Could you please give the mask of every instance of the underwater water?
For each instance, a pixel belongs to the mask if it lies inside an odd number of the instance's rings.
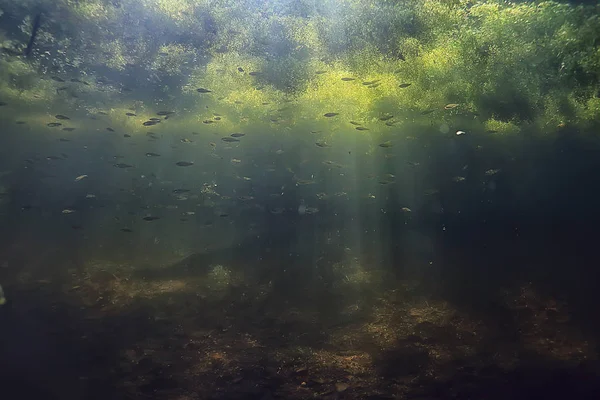
[[[600,162],[600,8],[594,2],[429,0],[409,1],[361,0],[113,0],[0,0],[0,391],[10,399],[529,399],[599,398],[600,394],[598,209]]]

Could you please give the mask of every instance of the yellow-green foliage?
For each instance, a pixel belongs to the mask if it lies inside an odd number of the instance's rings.
[[[596,97],[595,98],[591,98],[587,100],[584,107],[581,107],[578,111],[578,118],[585,120],[596,120],[600,114],[600,98]]]
[[[181,73],[181,67],[187,60],[190,51],[193,51],[181,45],[173,44],[160,46],[159,53],[151,65],[151,69],[160,71],[172,75]]]
[[[22,60],[11,60],[13,61],[0,60],[0,95],[5,101],[14,102],[25,102],[29,103],[36,102],[44,103],[54,99],[56,94],[50,82],[44,81],[40,82],[40,79],[32,65]]]
[[[46,2],[61,8],[61,18],[55,25],[93,29],[98,34],[78,51],[79,40],[44,28],[39,34],[40,42],[59,47],[54,65],[66,71],[75,67],[88,67],[91,75],[97,66],[123,72],[128,64],[142,65],[149,75],[164,78],[152,81],[152,91],[187,102],[191,117],[183,116],[173,123],[197,123],[211,117],[212,110],[218,109],[229,116],[211,127],[218,131],[240,129],[253,125],[270,126],[280,119],[288,128],[323,121],[333,132],[348,129],[348,120],[360,120],[372,130],[362,132],[376,136],[385,125],[378,119],[383,114],[394,114],[396,126],[431,126],[433,119],[451,124],[454,117],[465,118],[466,112],[478,112],[480,129],[509,134],[518,133],[520,124],[530,124],[545,132],[562,124],[589,124],[599,119],[597,95],[600,66],[600,52],[595,41],[600,32],[599,8],[576,6],[551,1],[513,3],[501,1],[445,0],[398,1],[374,0],[325,0],[321,2],[258,2],[247,0],[144,0],[119,6],[103,0],[65,0],[55,3]],[[43,78],[32,84],[29,77],[37,75],[38,65],[33,62],[2,60],[0,67],[0,91],[3,99],[47,102],[65,98],[57,95],[55,82]],[[105,90],[102,94],[124,124],[137,124],[154,111],[151,103],[135,118],[122,118],[127,106],[116,91]],[[125,38],[113,30],[126,19],[149,21],[157,29],[146,36],[143,22]],[[461,106],[451,113],[443,109],[450,102]],[[208,95],[195,92],[199,86],[213,90]],[[336,118],[323,119],[323,112],[340,113]],[[379,87],[370,88],[362,82],[377,80]],[[21,30],[28,31],[31,21],[26,19]],[[357,78],[349,82],[342,81],[343,76]],[[191,39],[178,42],[179,36]],[[94,86],[77,90],[95,90]],[[433,109],[433,114],[420,114]]]
[[[68,8],[73,14],[85,19],[89,22],[106,22],[117,17],[118,13],[114,6],[109,2],[98,0],[87,0],[82,1],[76,0],[66,0],[66,4]]]
[[[147,1],[146,3],[148,7],[153,7],[157,13],[166,16],[175,21],[179,21],[183,20],[192,13],[198,1],[182,0],[153,0],[151,1]]]
[[[521,129],[517,123],[513,122],[509,122],[499,121],[491,118],[484,122],[484,126],[487,134],[493,132],[499,135],[508,135],[515,134],[519,133]]]
[[[325,49],[325,47],[321,37],[319,36],[318,27],[320,21],[306,21],[301,19],[290,17],[282,17],[278,18],[274,18],[274,22],[278,22],[285,27],[285,37],[292,43],[295,50],[302,48],[318,54],[322,53]]]

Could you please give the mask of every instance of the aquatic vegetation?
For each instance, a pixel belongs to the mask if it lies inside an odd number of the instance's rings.
[[[148,77],[136,76],[138,90],[150,84],[157,94],[190,95],[198,88],[210,88],[213,97],[197,97],[198,107],[218,104],[250,119],[262,119],[269,110],[261,104],[280,102],[291,94],[296,101],[285,122],[290,126],[315,117],[324,106],[341,114],[346,119],[373,120],[383,112],[396,114],[395,126],[401,129],[405,121],[416,119],[426,127],[431,118],[439,118],[439,112],[418,117],[412,114],[436,109],[450,102],[466,105],[461,111],[477,112],[482,124],[488,119],[519,123],[540,119],[539,128],[565,120],[583,124],[596,119],[596,114],[585,110],[596,94],[600,60],[594,50],[593,39],[600,29],[592,11],[595,7],[574,6],[552,2],[514,4],[510,3],[425,0],[400,4],[366,1],[324,2],[321,6],[269,4],[258,14],[252,1],[193,2],[185,0],[147,0],[138,5],[97,1],[60,3],[61,12],[67,12],[59,20],[52,10],[44,15],[34,51],[35,63],[4,59],[0,87],[3,98],[16,101],[53,101],[71,96],[78,98],[102,87],[105,100],[117,101],[121,90],[110,82],[60,91],[50,81],[35,79],[36,71],[47,62],[38,56],[42,49],[63,53],[60,69],[77,68],[93,79],[98,65],[120,74],[135,65],[142,65]],[[72,32],[84,25],[92,35],[73,40],[56,29],[59,25]],[[129,14],[124,36],[116,37],[105,27],[124,22]],[[235,117],[223,122],[231,129],[244,126]],[[26,15],[21,30],[28,31],[33,17]],[[142,20],[158,21],[151,30]],[[369,135],[376,128],[369,127],[360,130]],[[332,129],[341,129],[342,125],[334,123]],[[15,46],[4,41],[3,48]],[[342,81],[349,76],[356,81]]]
[[[498,135],[516,134],[520,132],[520,128],[518,123],[501,121],[491,118],[486,120],[484,125],[485,133],[488,134],[500,134]]]
[[[207,275],[206,286],[211,290],[220,291],[226,289],[231,285],[232,281],[232,275],[231,271],[222,265],[216,265],[211,267],[209,272]]]

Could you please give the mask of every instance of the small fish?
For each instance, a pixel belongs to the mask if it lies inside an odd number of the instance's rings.
[[[96,195],[94,194],[86,194],[86,195],[85,197],[89,199],[94,198],[96,198]]]
[[[175,164],[178,166],[185,167],[194,165],[194,163],[189,161],[180,161]]]
[[[459,131],[456,131],[456,136],[460,136],[465,134],[466,132],[461,130],[457,130]]]
[[[297,179],[296,182],[297,185],[308,185],[313,184],[316,182],[313,180],[301,179]]]
[[[212,120],[211,120],[203,120],[202,122],[205,124],[211,124],[216,122]]]
[[[490,169],[486,171],[485,170],[485,175],[488,176],[492,176],[500,172],[502,170],[500,169]]]
[[[304,211],[305,214],[315,214],[319,212],[319,209],[315,207],[306,207]]]
[[[160,154],[151,152],[147,152],[145,155],[148,157],[157,157],[161,156]]]
[[[64,131],[70,132],[75,130],[75,128],[70,127],[66,127],[61,129]]]
[[[229,136],[236,138],[242,137],[246,135],[245,133],[234,133]]]
[[[354,81],[355,79],[356,78],[348,77],[344,77],[340,79],[343,81],[347,81],[346,82],[350,81]]]
[[[70,118],[64,115],[58,114],[54,116],[56,117],[54,118],[61,120],[70,120]]]
[[[240,164],[242,161],[240,159],[232,158],[231,161],[232,164]]]
[[[114,132],[116,131],[112,128],[108,127],[105,129],[110,132]]]
[[[59,141],[62,142],[70,142],[70,140],[65,138],[59,138]]]
[[[362,83],[363,85],[368,86],[375,84],[381,81],[380,80],[379,78],[378,80],[368,81]]]
[[[143,220],[148,221],[154,221],[160,219],[160,217],[152,216],[147,216],[143,217]]]
[[[158,121],[152,121],[148,120],[150,121],[146,121],[141,125],[146,126],[151,126],[155,125],[160,122]]]
[[[160,111],[155,114],[161,116],[166,116],[171,115],[175,113],[174,111]]]
[[[444,109],[449,110],[453,109],[459,106],[459,104],[454,103],[450,103],[446,105],[445,104]]]
[[[47,126],[50,127],[57,127],[62,125],[61,123],[55,122],[51,122],[53,123],[48,123]]]
[[[353,125],[358,126],[362,125],[363,124],[355,121],[349,121],[349,123]]]
[[[131,136],[130,134],[123,134],[123,137],[128,138],[132,137]]]
[[[393,143],[392,145],[391,141],[387,141],[385,142],[381,143],[380,142],[379,147],[385,148],[388,148],[393,147]]]
[[[132,168],[133,166],[128,164],[122,163],[116,163],[118,164],[114,164],[114,167],[125,169],[123,168]]]
[[[340,168],[343,166],[333,161],[330,160],[326,160],[322,162],[325,165],[330,166],[334,166]]]
[[[84,175],[86,174],[78,176],[75,179],[76,182],[88,177],[88,175]]]
[[[315,145],[322,148],[331,147],[330,145],[325,142],[324,142],[320,141],[322,142],[318,142],[314,143],[317,144]]]
[[[65,82],[65,80],[59,77],[53,76],[51,76],[51,79],[57,82]]]
[[[157,122],[161,122],[161,119],[159,118],[154,117],[149,119],[151,121]]]
[[[382,121],[387,121],[393,118],[395,116],[391,115],[386,115],[379,117],[379,120]]]
[[[327,118],[333,117],[339,115],[339,113],[331,112],[327,113],[326,114],[325,112],[324,117],[329,117]]]
[[[399,88],[406,88],[412,85],[410,84],[412,83],[403,83],[399,85]]]
[[[173,192],[171,193],[177,194],[186,193],[191,191],[188,189],[175,189],[171,191]]]
[[[241,67],[239,67],[237,68],[238,72],[239,72],[243,73],[244,71],[245,70]]]
[[[63,158],[56,156],[50,155],[52,156],[47,156],[46,159],[50,161],[51,160],[62,160]]]
[[[322,70],[319,70],[315,71],[315,74],[319,74],[318,75],[326,73],[328,71]]]
[[[413,211],[410,208],[406,207],[402,207],[401,210],[402,211],[406,213],[410,213]]]
[[[62,210],[62,214],[70,214],[75,212],[76,210],[68,208]]]
[[[365,127],[359,126],[358,125],[355,129],[359,131],[368,131],[369,129]]]
[[[204,88],[199,88],[197,89],[196,89],[198,93],[211,93],[212,91],[208,89]]]
[[[389,126],[394,126],[394,124],[398,121],[388,121],[384,123],[386,124],[384,125]]]
[[[462,176],[457,176],[452,178],[452,180],[455,182],[462,182],[466,180],[466,178]]]
[[[230,143],[235,142],[240,142],[240,140],[235,138],[229,137],[224,137],[220,139],[222,140],[222,141]]]
[[[134,113],[128,112],[124,114],[127,116],[136,116],[136,114]]]

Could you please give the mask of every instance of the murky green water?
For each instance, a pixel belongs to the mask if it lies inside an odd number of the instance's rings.
[[[158,0],[0,1],[0,303],[0,389],[11,398],[102,399],[472,399],[595,398],[598,394],[597,251],[600,103],[599,6],[575,2],[421,1],[225,1]]]

